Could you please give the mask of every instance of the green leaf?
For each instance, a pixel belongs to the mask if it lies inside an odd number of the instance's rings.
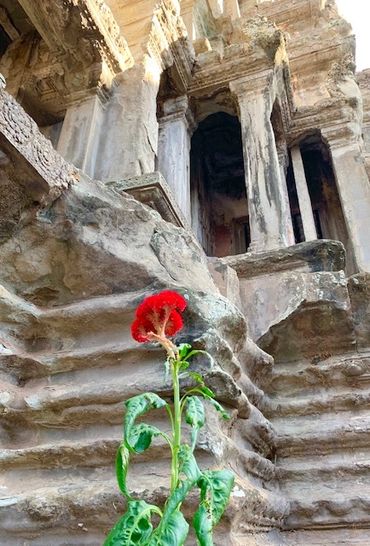
[[[147,546],[184,546],[189,530],[189,526],[181,512],[175,511],[167,518],[165,526],[161,527],[161,532],[157,535],[154,534],[150,541],[147,544]],[[122,543],[122,546],[126,546],[126,543]]]
[[[151,409],[158,409],[167,406],[166,402],[154,393],[144,393],[125,401],[126,411],[124,422],[124,443],[127,449],[131,452],[141,453],[149,447],[153,438],[154,437],[163,434],[158,428],[142,423],[135,425],[134,423],[137,418]]]
[[[181,444],[178,455],[179,465],[179,471],[180,475],[184,474],[189,481],[193,483],[197,482],[201,476],[201,472],[198,466],[195,458],[191,450],[190,446],[186,444]]]
[[[180,476],[185,474],[186,480],[181,480],[178,486],[171,494],[167,501],[164,512],[162,523],[165,525],[167,519],[172,512],[178,509],[179,505],[183,502],[187,494],[200,478],[201,474],[190,446],[186,444],[182,444],[180,447],[178,456],[179,464],[179,472]]]
[[[192,348],[193,347],[189,344],[187,343],[181,343],[178,348],[179,350],[179,354],[180,360],[183,360],[191,350]]]
[[[161,515],[160,509],[154,505],[150,505],[142,500],[132,500],[128,502],[127,511],[112,529],[105,541],[103,546],[144,546],[152,534],[153,528],[151,521],[152,512]]]
[[[188,352],[183,360],[187,360],[193,356],[197,354],[204,354],[208,356],[213,362],[213,359],[209,353],[203,350],[200,350],[194,349],[189,352]]]
[[[224,418],[222,419],[228,420],[230,419],[230,415],[226,412],[222,405],[214,399],[212,398],[208,398],[209,401],[213,406],[221,415]]]
[[[199,383],[199,384],[204,386],[204,380],[201,374],[197,372],[193,371],[189,371],[188,374],[195,382]]]
[[[126,498],[131,499],[131,496],[127,488],[126,483],[130,453],[128,449],[121,443],[117,451],[116,460],[116,474],[119,487],[121,491]]]
[[[192,450],[194,450],[199,429],[203,427],[205,423],[205,413],[203,403],[198,396],[190,396],[186,398],[186,405],[185,420],[187,424],[191,425],[192,429]]]
[[[213,398],[215,397],[215,393],[210,389],[204,385],[196,388],[207,398]]]
[[[180,476],[185,476],[185,479],[181,479],[178,486],[170,495],[166,503],[162,519],[157,529],[154,531],[153,536],[148,546],[165,546],[163,545],[173,546],[185,544],[184,543],[188,533],[188,525],[179,511],[180,505],[185,499],[188,493],[201,477],[201,473],[196,462],[195,458],[189,445],[185,444],[180,446],[178,457],[179,463],[179,472]]]
[[[201,499],[199,508],[195,514],[193,520],[193,524],[198,540],[199,546],[213,546],[212,533],[214,527],[219,521],[228,503],[234,482],[234,476],[230,471],[224,470],[218,470],[214,471],[207,471],[202,474],[198,481],[198,485],[201,491]]]

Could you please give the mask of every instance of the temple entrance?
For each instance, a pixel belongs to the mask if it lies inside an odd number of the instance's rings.
[[[209,116],[200,123],[192,138],[191,147],[191,213],[192,227],[204,249],[208,255],[220,257],[247,252],[250,241],[248,214],[248,205],[246,192],[241,129],[238,118],[229,114],[219,112]]]

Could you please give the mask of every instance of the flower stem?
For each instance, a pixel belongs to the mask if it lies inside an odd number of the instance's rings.
[[[178,455],[181,442],[181,414],[180,397],[179,374],[179,362],[174,359],[172,366],[172,376],[174,399],[173,397],[174,405],[174,416],[172,429],[173,433],[172,465],[171,466],[171,494],[178,485],[179,475]]]

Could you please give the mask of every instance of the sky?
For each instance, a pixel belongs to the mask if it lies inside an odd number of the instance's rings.
[[[351,23],[354,33],[356,36],[356,70],[358,71],[370,67],[370,0],[336,0],[339,11],[342,16]]]

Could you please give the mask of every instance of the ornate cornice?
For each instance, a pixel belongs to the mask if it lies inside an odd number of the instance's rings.
[[[23,185],[39,202],[45,205],[56,198],[67,188],[78,180],[78,172],[76,168],[64,160],[55,150],[50,141],[43,136],[36,124],[11,95],[4,90],[5,82],[3,77],[0,84],[0,141],[1,147],[9,156],[13,156],[17,162],[20,172],[25,172]],[[22,169],[20,163],[25,164]]]
[[[20,3],[47,46],[50,59],[50,70],[46,77],[55,79],[55,92],[66,96],[81,93],[109,85],[116,74],[129,68],[134,64],[133,58],[126,42],[123,37],[110,9],[103,0],[20,0]],[[56,61],[59,66],[58,71],[52,71]],[[60,89],[60,81],[63,77],[63,85]],[[45,87],[53,88],[53,84]]]

